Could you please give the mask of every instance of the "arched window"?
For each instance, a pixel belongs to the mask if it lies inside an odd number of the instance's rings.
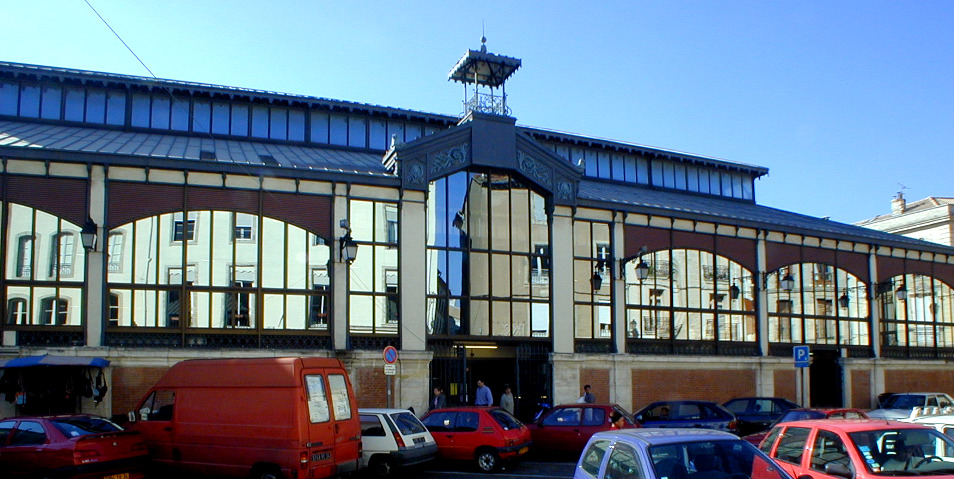
[[[13,298],[8,301],[7,312],[7,324],[14,325],[24,325],[29,324],[29,313],[26,300],[22,298]]]
[[[907,274],[897,276],[879,284],[876,296],[881,313],[881,325],[882,345],[889,348],[893,346],[921,348],[954,348],[954,291],[950,286],[935,278],[918,274]]]
[[[255,331],[273,331],[327,329],[327,323],[314,322],[315,302],[328,305],[328,275],[315,275],[316,270],[326,270],[330,257],[330,247],[326,240],[297,226],[276,219],[232,212],[203,210],[171,213],[139,219],[110,230],[108,287],[111,297],[110,324],[123,328],[249,329]]]
[[[867,286],[857,276],[828,264],[816,263],[802,263],[789,265],[767,275],[766,281],[769,315],[768,342],[787,344],[820,344],[850,346],[870,346],[870,327]]]
[[[636,340],[743,342],[757,342],[757,331],[755,311],[755,285],[753,273],[731,259],[704,251],[688,249],[674,249],[647,253],[625,265],[627,320],[627,336]],[[636,268],[640,260],[645,261],[649,268],[647,277],[641,281]]]

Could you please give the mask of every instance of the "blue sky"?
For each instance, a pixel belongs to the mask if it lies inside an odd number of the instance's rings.
[[[901,190],[910,202],[930,196],[954,196],[951,168],[954,149],[954,1],[603,1],[503,2],[410,1],[88,0],[157,77],[316,96],[453,115],[461,112],[462,86],[447,81],[447,73],[468,48],[477,49],[484,31],[489,51],[522,59],[523,65],[507,84],[508,102],[519,124],[618,140],[766,167],[771,171],[755,184],[759,204],[849,223],[890,212],[890,198]],[[147,76],[148,72],[82,0],[7,1],[0,37],[0,60]]]

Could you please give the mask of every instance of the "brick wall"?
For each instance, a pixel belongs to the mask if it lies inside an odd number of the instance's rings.
[[[756,370],[678,370],[666,369],[664,370],[636,370],[632,371],[633,397],[633,410],[638,409],[654,401],[684,399],[706,400],[721,403],[735,397],[755,396]]]
[[[784,398],[800,404],[800,400],[797,395],[797,374],[794,368],[793,369],[779,370],[774,371],[774,396]]]
[[[885,391],[877,391],[878,393],[885,392],[944,392],[950,394],[954,394],[954,375],[950,370],[942,371],[927,369],[916,370],[906,369],[891,370],[889,369],[885,371]]]
[[[112,369],[111,391],[112,397],[112,414],[123,414],[135,410],[139,402],[148,390],[155,385],[162,376],[168,371],[168,367],[117,367]]]
[[[868,409],[876,406],[872,404],[871,389],[871,371],[867,370],[852,370],[850,374],[851,402],[848,406],[857,408]]]
[[[579,387],[580,395],[583,395],[583,387],[588,384],[591,386],[591,392],[594,394],[596,403],[604,403],[609,402],[609,375],[610,373],[608,369],[580,369],[580,382]]]
[[[357,379],[353,381],[355,388],[355,392],[358,402],[359,407],[366,408],[378,407],[379,408],[387,407],[387,378],[384,374],[383,368],[379,367],[359,367],[352,373]],[[394,387],[392,378],[392,388]]]

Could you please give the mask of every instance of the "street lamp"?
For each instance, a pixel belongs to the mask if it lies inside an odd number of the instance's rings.
[[[790,292],[794,289],[795,281],[793,276],[789,273],[784,276],[780,281],[780,288],[786,292]]]
[[[849,306],[849,302],[850,302],[848,294],[847,288],[846,288],[843,294],[838,300],[839,305],[843,309],[847,309]]]
[[[90,218],[88,218],[80,233],[83,246],[87,251],[94,251],[96,247],[98,225]]]
[[[351,235],[351,228],[350,228],[347,220],[341,220],[339,224],[346,232],[339,240],[340,257],[341,261],[349,264],[353,263],[357,255],[358,245],[353,239]]]

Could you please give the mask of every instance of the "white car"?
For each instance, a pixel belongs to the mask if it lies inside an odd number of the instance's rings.
[[[927,407],[942,408],[954,406],[954,400],[948,394],[937,392],[910,392],[908,393],[897,393],[892,395],[885,400],[880,409],[876,409],[867,413],[870,418],[897,420],[907,418],[912,415],[912,410],[916,407]]]
[[[949,437],[954,438],[954,407],[936,408],[927,408],[915,407],[909,418],[899,419],[899,421],[925,425],[935,429]]]
[[[789,475],[763,452],[737,436],[727,432],[694,428],[640,428],[598,432],[591,437],[579,459],[573,479],[792,479]]]
[[[420,420],[410,410],[402,409],[370,408],[359,408],[362,433],[362,468],[369,468],[372,473],[380,477],[392,477],[397,469],[434,460],[438,451],[436,441]]]

